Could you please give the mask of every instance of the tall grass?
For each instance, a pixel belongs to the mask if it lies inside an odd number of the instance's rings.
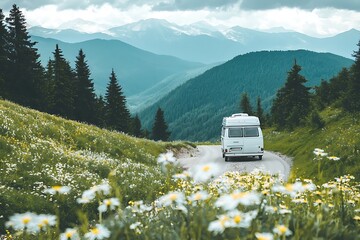
[[[264,131],[265,147],[266,149],[280,152],[289,156],[294,157],[294,162],[292,170],[291,178],[294,179],[298,177],[311,178],[319,182],[324,182],[332,179],[337,176],[348,174],[354,175],[356,179],[360,179],[360,116],[347,114],[338,109],[329,107],[319,114],[325,123],[323,128],[319,129],[315,129],[310,126],[298,128],[290,132],[286,131],[280,132],[273,129],[268,129]],[[340,157],[340,161],[334,161],[326,157],[319,159],[314,157],[312,150],[316,148],[320,148],[327,152],[329,156],[335,156]],[[321,174],[319,174],[319,166]]]
[[[77,207],[76,200],[84,190],[107,179],[110,173],[114,173],[117,184],[121,190],[123,203],[136,199],[146,199],[153,200],[162,192],[169,191],[172,182],[168,183],[156,161],[157,156],[168,149],[178,149],[191,146],[181,143],[158,143],[148,140],[134,138],[117,132],[104,130],[96,127],[62,119],[54,116],[27,109],[6,101],[0,101],[0,187],[1,191],[0,200],[0,233],[4,233],[4,223],[9,216],[17,212],[31,211],[41,213],[54,213],[53,203],[60,205],[62,215],[63,228],[78,221],[76,215]],[[55,185],[68,186],[73,190],[66,199],[55,199],[44,193],[44,189]],[[96,206],[88,206],[93,208],[96,213]]]

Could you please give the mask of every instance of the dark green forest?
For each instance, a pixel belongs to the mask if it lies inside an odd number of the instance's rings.
[[[235,112],[240,112],[239,105],[241,96],[245,91],[248,95],[252,106],[256,106],[258,96],[262,100],[261,104],[265,112],[269,112],[273,100],[277,91],[284,85],[287,75],[294,63],[295,59],[302,68],[301,73],[307,80],[306,86],[313,87],[320,84],[322,80],[328,80],[338,74],[343,67],[348,68],[353,64],[353,61],[330,53],[319,53],[303,50],[295,51],[265,51],[250,53],[238,56],[231,60],[219,66],[213,68],[201,75],[187,82],[170,93],[154,105],[145,110],[139,114],[141,120],[144,126],[149,128],[155,112],[159,106],[164,110],[166,120],[172,133],[171,138],[174,139],[198,141],[217,140],[221,125],[222,117],[230,115]]]

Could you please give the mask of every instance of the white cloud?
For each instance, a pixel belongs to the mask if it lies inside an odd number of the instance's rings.
[[[128,8],[117,8],[109,4],[103,4],[99,6],[91,5],[83,9],[61,9],[54,5],[48,5],[32,10],[23,10],[28,24],[32,26],[38,25],[49,28],[57,28],[61,26],[71,26],[71,22],[75,22],[79,19],[92,22],[94,24],[82,24],[83,28],[77,25],[77,30],[90,32],[103,31],[108,28],[118,26],[148,18],[155,18],[164,19],[182,25],[190,24],[199,21],[205,21],[214,25],[237,26],[254,29],[267,29],[277,27],[281,27],[314,36],[327,36],[336,34],[360,26],[360,12],[349,10],[341,10],[333,8],[329,8],[315,9],[311,11],[298,8],[280,8],[264,10],[241,10],[239,3],[231,7],[213,10],[210,9],[178,11],[154,11],[151,5],[139,4],[143,0],[138,0],[139,5],[133,5]],[[128,0],[123,0],[122,4],[128,4]],[[122,2],[118,0],[117,5]]]

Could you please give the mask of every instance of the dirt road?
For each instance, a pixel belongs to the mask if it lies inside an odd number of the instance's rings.
[[[185,168],[189,169],[190,171],[200,164],[214,163],[218,163],[221,170],[220,175],[225,172],[229,171],[250,172],[256,169],[273,174],[280,174],[278,175],[286,181],[288,177],[290,172],[291,163],[291,159],[285,156],[280,156],[274,153],[266,151],[265,152],[262,160],[258,160],[258,158],[230,158],[230,161],[226,162],[222,157],[221,151],[221,147],[217,145],[206,145],[202,146],[198,146],[196,150],[190,153],[180,156],[178,160],[181,165]]]

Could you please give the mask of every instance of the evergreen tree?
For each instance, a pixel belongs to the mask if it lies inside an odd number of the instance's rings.
[[[253,111],[251,106],[249,98],[247,94],[248,93],[243,93],[241,97],[240,106],[240,108],[243,113],[247,113],[249,115],[253,115]]]
[[[137,115],[133,118],[132,122],[133,122],[132,126],[133,124],[132,134],[136,137],[142,137],[143,133],[142,135],[142,129],[141,131],[142,125],[141,127],[141,122],[138,115]]]
[[[158,140],[167,141],[169,138],[171,133],[169,132],[168,131],[168,127],[166,123],[164,118],[164,114],[163,110],[159,107],[156,113],[156,114],[153,127],[152,130],[152,139],[158,141]]]
[[[100,97],[95,97],[95,113],[94,113],[96,117],[95,120],[96,121],[95,124],[96,125],[100,127],[105,127],[106,125],[106,117],[105,119],[106,111],[106,103],[102,95],[98,96]]]
[[[296,60],[290,72],[288,72],[288,76],[286,81],[285,86],[278,90],[276,97],[274,100],[271,110],[273,121],[279,128],[287,128],[291,129],[299,125],[307,116],[310,110],[310,97],[309,88],[305,86],[306,80],[303,76],[299,74],[301,67],[297,65]]]
[[[266,125],[264,113],[261,103],[261,99],[260,96],[258,96],[257,101],[257,105],[256,116],[259,118],[261,125],[265,126]]]
[[[126,99],[123,94],[121,86],[118,83],[114,70],[112,70],[109,83],[107,87],[105,98],[106,106],[105,111],[106,109],[106,125],[108,128],[123,132],[128,133],[130,129],[130,115],[129,111],[126,106]]]
[[[52,113],[68,118],[73,119],[74,115],[74,96],[76,91],[75,79],[74,73],[73,73],[69,63],[63,56],[62,51],[57,44],[54,53],[53,51],[54,56],[54,60],[52,61],[53,65],[54,77],[54,94],[53,98],[54,102],[53,106]]]
[[[41,89],[41,82],[43,79],[43,75],[44,71],[39,60],[39,55],[34,47],[36,43],[31,41],[27,31],[25,18],[19,8],[14,4],[10,12],[9,16],[6,20],[9,34],[9,58],[10,62],[9,67],[9,75],[6,79],[6,87],[9,92],[10,99],[16,102],[26,106],[38,108],[38,105],[40,101],[38,96]]]
[[[79,54],[76,58],[75,64],[76,78],[77,87],[75,88],[77,91],[74,97],[75,105],[75,119],[82,122],[86,122],[96,124],[95,105],[96,103],[94,89],[94,85],[90,77],[90,70],[86,60],[85,59],[85,55],[80,48]]]
[[[5,88],[5,80],[7,77],[7,70],[9,66],[8,55],[9,57],[9,35],[4,22],[5,17],[3,14],[2,9],[0,9],[0,97],[8,97],[7,92]]]
[[[351,73],[350,80],[348,84],[348,88],[345,94],[343,101],[343,107],[346,111],[351,112],[359,112],[360,110],[360,39],[357,45],[359,47],[358,51],[355,51],[353,55],[355,58],[355,62],[352,66],[350,72],[351,70]]]

